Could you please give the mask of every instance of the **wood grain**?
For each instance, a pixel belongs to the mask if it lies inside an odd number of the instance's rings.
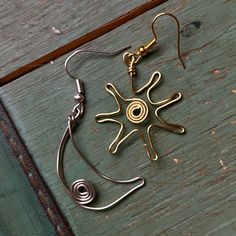
[[[0,149],[1,153],[1,179],[5,179],[6,175],[8,178],[3,185],[5,185],[1,190],[0,194],[3,198],[1,205],[1,210],[2,208],[5,214],[8,208],[14,209],[16,214],[6,216],[0,215],[1,229],[8,232],[3,235],[14,235],[14,233],[27,235],[38,234],[35,232],[34,225],[31,229],[32,221],[32,216],[29,216],[29,212],[35,213],[38,209],[38,219],[37,225],[39,225],[41,229],[37,231],[42,231],[42,235],[48,234],[49,235],[56,234],[60,236],[64,235],[73,236],[72,232],[67,222],[44,182],[35,166],[33,161],[12,122],[0,100],[0,134],[2,145]],[[12,198],[11,194],[9,194],[9,188],[14,189],[15,197]],[[20,194],[24,194],[19,198],[22,198],[22,204],[20,204],[18,199]],[[22,188],[26,192],[20,192]],[[21,225],[27,226],[27,231],[23,226]],[[47,223],[42,226],[41,222]],[[28,205],[29,198],[31,203]],[[14,181],[14,186],[11,185]],[[23,218],[20,221],[19,218]],[[5,222],[3,227],[3,222]]]
[[[173,235],[212,235],[217,236],[234,235],[236,231],[236,161],[235,157],[236,143],[236,109],[235,104],[236,74],[234,45],[236,40],[234,1],[217,0],[208,5],[203,0],[191,1],[179,1],[175,0],[167,2],[88,44],[86,48],[114,50],[131,44],[134,49],[151,39],[152,35],[147,29],[156,13],[169,10],[179,18],[181,25],[181,47],[187,69],[183,70],[176,56],[174,23],[166,18],[159,21],[157,27],[159,35],[159,48],[138,66],[139,75],[137,79],[139,84],[147,80],[154,70],[159,70],[163,75],[163,81],[152,96],[157,100],[165,98],[173,91],[181,91],[184,97],[182,102],[162,114],[168,120],[182,124],[188,129],[186,135],[178,136],[157,130],[154,136],[155,145],[163,158],[157,163],[151,163],[146,156],[142,143],[135,138],[123,146],[118,156],[110,156],[107,149],[109,143],[116,134],[117,130],[113,125],[96,123],[94,118],[97,113],[114,110],[115,103],[104,88],[107,81],[114,83],[126,96],[130,95],[130,84],[121,55],[113,58],[95,57],[84,57],[74,61],[70,69],[85,82],[86,100],[86,114],[75,136],[84,153],[102,172],[117,178],[129,178],[139,175],[146,177],[147,185],[121,204],[110,211],[99,213],[84,210],[75,205],[64,191],[56,175],[56,154],[60,138],[66,125],[66,119],[72,108],[75,89],[74,81],[68,78],[63,67],[66,56],[56,60],[54,64],[49,64],[1,88],[1,97],[17,126],[40,171],[64,212],[76,235],[136,235],[140,236]],[[96,176],[77,155],[72,146],[68,145],[66,154],[65,167],[66,176],[69,182],[79,178],[84,178],[93,182],[99,193],[96,205],[103,205],[126,191],[128,187],[113,185]],[[130,124],[126,122],[127,127],[131,128]]]
[[[72,41],[70,41],[66,44],[64,44],[53,51],[50,51],[52,47],[56,48],[56,44],[51,45],[51,47],[47,48],[48,52],[46,54],[39,58],[15,70],[1,78],[0,79],[0,86],[4,85],[32,71],[37,68],[38,68],[47,63],[49,63],[61,56],[95,39],[116,28],[132,19],[145,12],[159,5],[168,0],[153,0],[131,10],[122,15],[117,18],[94,30]],[[63,33],[58,29],[53,26],[52,30],[56,35]],[[86,11],[82,12],[85,16],[88,14],[87,10],[91,10],[89,6],[85,5],[87,6]],[[109,9],[106,5],[106,11],[110,11],[112,12],[115,10]],[[70,36],[68,36],[67,40],[71,40]],[[101,16],[102,19],[107,19],[101,15]],[[116,3],[115,7],[119,7],[117,3]],[[96,27],[96,24],[93,24],[93,27]],[[19,41],[15,46],[19,45]],[[66,11],[65,15],[69,14]],[[4,48],[7,46],[3,44]],[[7,61],[7,68],[9,68]],[[67,19],[67,24],[69,21]],[[35,43],[39,43],[38,41]],[[4,59],[4,54],[3,57]]]
[[[11,131],[5,126],[3,130],[2,128],[5,124],[4,115],[0,106],[0,140],[1,138],[0,147],[0,177],[1,181],[0,188],[0,235],[8,236],[9,235],[23,235],[28,236],[33,235],[44,236],[50,236],[55,234],[55,229],[49,220],[45,215],[45,213],[41,207],[38,200],[22,170],[19,166],[19,164],[11,145],[13,144],[13,139],[11,143],[7,140],[7,137]],[[19,155],[20,159],[23,156]]]

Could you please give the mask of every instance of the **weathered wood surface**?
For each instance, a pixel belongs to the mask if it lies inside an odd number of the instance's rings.
[[[0,177],[1,181],[0,188],[0,236],[17,235],[23,235],[28,236],[32,235],[45,236],[50,236],[55,234],[55,230],[53,226],[45,215],[45,213],[40,205],[38,200],[28,181],[23,172],[19,167],[18,161],[16,158],[11,146],[3,133],[1,128],[0,133],[0,164]],[[1,118],[0,122],[2,122]]]
[[[31,235],[55,235],[53,234],[72,236],[73,234],[67,221],[63,215],[48,188],[45,184],[39,172],[25,146],[9,116],[3,106],[2,102],[0,100],[0,153],[1,151],[0,160],[0,177],[1,181],[0,188],[0,203],[1,207],[0,218],[0,223],[1,235]],[[32,218],[32,212],[34,216]]]
[[[159,70],[163,74],[164,80],[153,96],[157,99],[166,98],[172,91],[181,91],[185,97],[182,102],[162,114],[174,122],[184,124],[188,130],[185,136],[179,136],[159,131],[154,135],[155,144],[162,156],[161,160],[156,163],[150,162],[147,158],[141,142],[136,139],[128,143],[118,157],[110,156],[107,149],[109,143],[117,132],[117,127],[106,124],[97,124],[94,119],[97,113],[114,109],[113,98],[107,94],[104,88],[106,82],[114,82],[125,95],[130,94],[129,81],[121,55],[113,58],[89,57],[74,63],[74,71],[86,84],[86,113],[80,128],[76,133],[76,138],[88,158],[103,172],[117,178],[129,178],[139,175],[146,177],[147,185],[114,209],[101,213],[87,211],[76,206],[66,194],[57,178],[55,169],[57,148],[66,123],[66,119],[73,105],[73,95],[75,91],[75,84],[65,73],[63,65],[65,57],[43,67],[24,77],[1,88],[1,98],[8,109],[28,147],[38,167],[68,219],[76,235],[228,235],[234,235],[236,231],[236,196],[235,192],[236,182],[236,162],[235,158],[236,138],[236,85],[235,54],[233,50],[235,43],[235,14],[233,1],[215,1],[207,6],[203,0],[196,1],[170,1],[89,44],[87,47],[113,50],[130,44],[135,48],[153,37],[147,28],[155,14],[164,11],[170,11],[178,17],[182,26],[181,46],[187,68],[183,70],[176,56],[175,45],[175,27],[171,20],[162,18],[159,24],[160,50],[156,51],[138,67],[140,74],[140,84],[148,79],[154,70]],[[72,146],[68,145],[65,164],[66,176],[69,182],[82,177],[94,183],[99,192],[97,205],[103,205],[128,189],[128,187],[113,185],[96,176],[78,157]]]
[[[42,56],[26,64],[15,69],[6,75],[0,78],[0,87],[15,80],[27,74],[44,65],[52,62],[58,58],[74,50],[83,45],[92,41],[98,38],[133,19],[142,14],[158,6],[167,1],[168,0],[151,0],[128,11],[101,26],[100,26],[73,40],[51,51],[50,52],[50,47],[48,52]],[[53,31],[56,35],[62,33],[53,27]]]
[[[101,1],[81,1],[79,2],[75,0],[66,2],[62,0],[52,1],[36,1],[28,0],[12,1],[2,0],[0,3],[0,17],[1,21],[0,38],[1,38],[0,43],[1,54],[0,63],[0,77],[6,75],[15,69],[34,60],[47,53],[60,47],[74,39],[75,39],[117,17],[124,11],[122,10],[128,11],[145,2],[144,0],[126,1],[116,1],[115,4],[108,0],[103,1],[102,4],[105,8],[101,7]]]

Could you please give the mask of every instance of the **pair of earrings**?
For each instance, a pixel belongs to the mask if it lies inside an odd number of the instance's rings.
[[[73,130],[81,119],[84,113],[84,90],[81,80],[72,75],[68,68],[69,61],[77,54],[83,52],[94,54],[101,54],[109,56],[115,55],[127,49],[126,48],[113,52],[105,52],[90,50],[77,50],[66,59],[65,64],[65,68],[68,75],[76,81],[77,93],[74,97],[77,104],[73,108],[71,113],[68,118],[67,127],[61,140],[57,155],[57,173],[66,191],[75,202],[81,207],[92,210],[104,210],[112,207],[121,201],[136,190],[144,186],[145,182],[144,178],[139,176],[132,179],[124,180],[118,180],[105,175],[96,168],[83,154],[75,141],[73,134]],[[112,154],[116,153],[121,144],[133,134],[137,133],[143,141],[145,149],[150,160],[154,161],[158,160],[158,155],[154,147],[151,133],[154,128],[163,129],[174,133],[181,134],[185,133],[185,128],[181,125],[169,123],[162,118],[160,114],[163,109],[181,100],[183,94],[179,93],[175,93],[165,100],[157,102],[152,99],[151,94],[153,90],[161,81],[161,74],[158,70],[152,74],[148,82],[140,88],[136,88],[135,79],[137,75],[136,66],[151,50],[158,40],[157,35],[154,29],[154,25],[157,19],[162,16],[169,16],[175,20],[177,27],[177,48],[178,56],[184,68],[185,67],[180,55],[180,28],[178,19],[172,13],[162,13],[155,16],[151,26],[154,37],[151,41],[144,46],[139,47],[136,53],[129,52],[125,52],[122,59],[128,68],[128,73],[131,79],[132,92],[135,96],[145,92],[149,105],[144,100],[135,97],[129,98],[125,98],[112,83],[107,83],[106,89],[113,97],[117,105],[117,110],[109,113],[102,113],[95,116],[98,123],[110,122],[119,124],[120,128],[118,134],[109,146],[109,150]],[[88,204],[94,201],[96,196],[96,192],[94,187],[88,180],[81,179],[76,180],[69,186],[66,181],[63,169],[63,159],[66,145],[70,138],[73,145],[80,156],[97,175],[113,183],[124,184],[138,183],[136,186],[106,206],[98,207],[88,206]],[[150,113],[149,108],[154,107],[155,117],[159,120],[159,124],[149,124],[145,133],[138,128],[133,129],[128,133],[124,135],[124,124],[114,117],[122,113],[121,102],[127,103],[125,114],[127,119],[134,124],[139,124],[144,123]]]

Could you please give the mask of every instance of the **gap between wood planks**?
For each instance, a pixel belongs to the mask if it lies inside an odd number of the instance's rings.
[[[74,40],[67,44],[37,59],[32,62],[21,67],[13,71],[4,77],[0,78],[0,87],[7,84],[26,74],[31,72],[36,69],[62,56],[83,45],[107,33],[124,24],[142,14],[169,0],[153,0],[137,7],[130,11],[113,20],[94,30],[84,35],[79,38]]]

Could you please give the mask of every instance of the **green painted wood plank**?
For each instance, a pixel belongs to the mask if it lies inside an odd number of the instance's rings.
[[[0,145],[1,156],[0,160],[1,196],[0,200],[1,208],[1,218],[0,222],[2,231],[5,231],[4,235],[23,235],[31,233],[30,235],[39,233],[44,235],[48,233],[62,235],[74,235],[71,230],[66,220],[52,196],[48,187],[47,187],[26,148],[15,127],[5,109],[1,101],[0,102]],[[32,227],[36,221],[37,227],[32,228]],[[27,212],[31,212],[35,215],[33,217]]]
[[[63,0],[53,1],[37,1],[27,0],[13,1],[2,0],[0,7],[1,28],[0,31],[1,38],[0,45],[1,50],[0,67],[1,65],[0,77],[2,77],[21,66],[30,62],[49,52],[58,48],[71,41],[117,17],[122,13],[124,8],[127,12],[128,11],[139,5],[143,4],[145,1],[141,0],[129,1],[112,1],[106,0],[102,2],[102,7],[100,1],[67,1]]]
[[[35,235],[40,236],[47,236],[56,235],[55,230],[53,226],[45,214],[42,208],[39,203],[37,198],[17,161],[13,152],[2,132],[0,132],[0,164],[0,178],[1,182],[0,187],[0,235],[6,236],[15,235],[21,235],[30,236]]]
[[[75,91],[75,84],[64,72],[64,57],[8,85],[1,88],[1,97],[14,120],[44,178],[47,182],[77,235],[211,235],[234,235],[236,231],[235,205],[236,197],[235,191],[236,179],[235,141],[236,127],[235,91],[236,85],[235,55],[232,49],[235,42],[235,14],[232,1],[215,1],[207,6],[203,0],[196,1],[171,1],[141,16],[88,45],[87,48],[104,49],[113,49],[131,45],[135,48],[151,39],[151,33],[147,30],[154,15],[162,11],[170,11],[178,17],[182,26],[181,46],[187,68],[183,71],[176,57],[174,37],[175,33],[174,24],[168,19],[161,20],[158,30],[160,35],[160,50],[154,53],[138,67],[140,74],[138,78],[140,84],[149,77],[154,70],[159,70],[163,75],[164,81],[154,94],[155,99],[165,98],[173,91],[181,91],[185,97],[182,102],[162,114],[171,120],[185,125],[188,133],[184,136],[178,136],[164,132],[157,132],[154,136],[155,144],[163,158],[157,163],[151,163],[147,158],[141,142],[135,139],[127,144],[118,157],[110,156],[107,149],[109,143],[116,133],[116,126],[96,124],[94,116],[101,111],[109,111],[114,108],[114,102],[104,89],[106,82],[114,82],[125,95],[130,95],[130,83],[120,55],[111,59],[100,57],[83,57],[88,60],[77,61],[71,66],[85,83],[86,95],[86,113],[81,127],[76,133],[76,139],[89,159],[102,171],[109,175],[128,178],[141,175],[147,179],[147,185],[120,205],[109,211],[102,213],[96,213],[84,210],[75,205],[65,193],[56,175],[55,167],[58,144],[66,124],[66,119],[73,105],[73,95]],[[98,205],[102,205],[119,194],[124,193],[128,187],[113,185],[99,178],[78,158],[72,146],[68,145],[66,156],[65,170],[68,181],[72,181],[78,178],[85,178],[94,183],[99,192]]]

